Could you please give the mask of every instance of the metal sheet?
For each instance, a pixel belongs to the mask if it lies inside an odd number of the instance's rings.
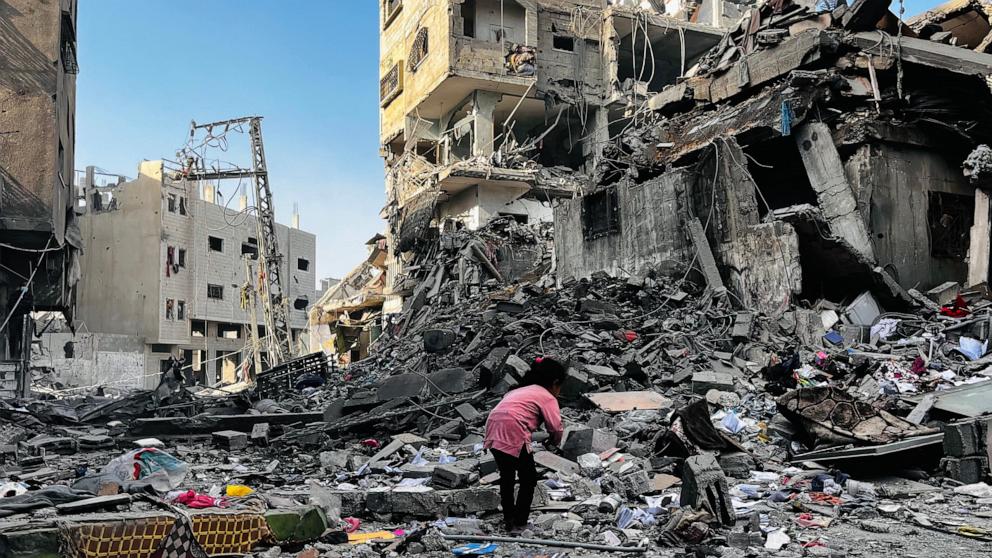
[[[943,433],[910,438],[887,444],[872,446],[843,448],[819,450],[796,455],[792,458],[790,462],[813,461],[821,461],[831,462],[845,460],[888,455],[932,445],[943,444]]]
[[[942,391],[934,392],[935,400],[933,408],[965,417],[977,417],[985,414],[992,413],[992,381],[988,381],[957,387]],[[921,395],[906,399],[916,402],[923,400]]]
[[[671,404],[671,400],[654,391],[635,391],[631,392],[615,392],[593,393],[586,394],[586,398],[599,408],[608,412],[623,412],[633,410],[654,410],[668,408]]]

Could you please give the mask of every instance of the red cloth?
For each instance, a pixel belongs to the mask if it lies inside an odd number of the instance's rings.
[[[216,498],[203,494],[199,494],[192,490],[180,494],[173,500],[177,503],[182,504],[190,508],[200,509],[214,507],[226,507],[227,503],[223,498]]]
[[[529,451],[533,434],[543,422],[555,446],[561,442],[563,430],[558,402],[555,396],[542,386],[532,385],[510,391],[490,413],[486,423],[484,447],[494,449],[513,456],[519,456],[522,451]]]
[[[948,305],[944,306],[940,309],[940,313],[945,316],[957,318],[968,316],[970,313],[967,303],[959,293],[952,305]]]

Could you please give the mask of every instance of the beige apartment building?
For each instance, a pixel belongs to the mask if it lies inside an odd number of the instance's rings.
[[[200,190],[196,182],[173,179],[161,160],[141,162],[136,180],[100,187],[85,179],[81,194],[86,201],[81,220],[84,253],[79,298],[79,320],[87,332],[133,335],[144,339],[144,378],[137,387],[156,386],[159,374],[172,354],[183,358],[201,384],[235,381],[242,366],[249,366],[251,358],[244,352],[250,315],[245,292],[247,258],[257,273],[258,244],[256,218],[242,211],[247,207],[247,198],[222,200],[214,186],[207,184]],[[315,236],[296,227],[277,225],[278,245],[283,254],[283,269],[290,305],[289,318],[295,344],[306,324],[306,309],[315,299]],[[265,336],[260,310],[257,317],[260,335]]]

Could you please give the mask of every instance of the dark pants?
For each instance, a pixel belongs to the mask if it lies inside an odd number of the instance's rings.
[[[528,521],[537,480],[537,474],[532,452],[524,450],[516,457],[494,449],[490,449],[500,473],[500,490],[504,519],[507,529],[526,526]],[[514,500],[514,490],[517,477],[519,481],[519,490]]]

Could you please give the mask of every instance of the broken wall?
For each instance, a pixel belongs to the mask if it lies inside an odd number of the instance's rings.
[[[932,205],[942,199],[965,204],[964,210],[973,216],[974,202],[974,187],[968,184],[960,169],[934,150],[908,145],[885,142],[861,146],[845,163],[845,170],[859,200],[863,214],[867,213],[877,263],[891,272],[904,287],[929,288],[947,281],[959,281],[967,275],[967,264],[964,259],[968,248],[970,223],[957,211],[949,207],[947,217],[943,213],[931,215]],[[949,242],[956,237],[959,246],[949,251],[941,251],[941,246]],[[935,242],[934,233],[938,233],[944,242]],[[949,253],[961,250],[960,256]],[[954,232],[960,227],[960,235]]]
[[[49,368],[53,373],[53,380],[69,387],[107,386],[119,389],[143,389],[149,386],[145,378],[146,360],[144,338],[132,335],[81,333],[47,333],[36,339],[33,347],[31,363],[33,368]],[[149,371],[158,376],[156,368]]]
[[[616,233],[598,235],[594,238],[586,238],[583,212],[584,197],[558,201],[554,209],[555,240],[558,277],[563,279],[587,277],[598,270],[615,275],[640,273],[651,268],[675,269],[691,258],[691,249],[682,230],[684,221],[682,197],[685,190],[694,179],[693,172],[680,168],[640,184],[623,184],[615,186],[619,212],[619,229]]]

